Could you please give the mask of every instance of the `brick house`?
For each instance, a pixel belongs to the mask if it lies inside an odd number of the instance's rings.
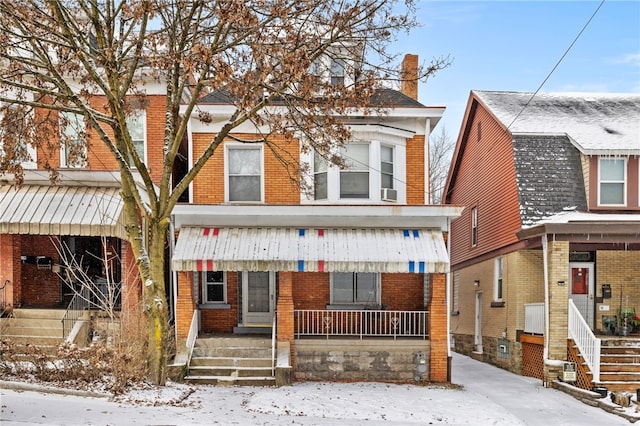
[[[80,288],[79,280],[67,279],[66,269],[74,266],[60,254],[68,249],[96,288],[103,285],[107,276],[117,283],[112,303],[117,307],[136,305],[141,293],[137,271],[125,230],[122,214],[123,202],[120,196],[120,174],[116,160],[91,130],[87,132],[84,121],[78,116],[66,113],[50,115],[63,143],[30,150],[31,161],[22,164],[25,170],[23,184],[18,186],[10,174],[0,184],[0,305],[1,311],[13,311],[15,317],[27,319],[33,316],[45,318],[52,324],[59,323],[75,294],[71,287]],[[161,171],[165,97],[159,84],[148,84],[147,103],[131,115],[130,124],[135,143],[156,179]],[[68,333],[68,328],[61,332],[52,326],[48,341],[54,343]],[[59,178],[53,186],[45,165],[56,170]],[[70,155],[70,143],[83,146],[80,155]],[[21,336],[24,330],[5,329],[5,335],[10,336],[14,330]],[[106,256],[110,258],[108,272],[103,261]],[[103,101],[97,96],[92,101],[99,105]]]
[[[541,94],[510,92],[471,91],[444,192],[443,203],[466,206],[463,215],[451,224],[452,293],[451,332],[456,350],[518,373],[539,377],[547,383],[558,375],[566,361],[576,361],[581,369],[578,385],[587,388],[607,380],[599,377],[600,346],[605,344],[604,335],[620,334],[622,324],[621,307],[640,309],[640,209],[639,197],[640,163],[640,94]]]
[[[287,169],[264,144],[243,144],[228,139],[217,151],[191,186],[189,202],[174,209],[174,224],[177,237],[171,263],[176,279],[176,331],[180,345],[186,342],[186,352],[191,351],[196,337],[267,334],[277,343],[278,362],[291,376],[281,381],[313,379],[340,380],[417,380],[448,381],[448,340],[445,284],[449,267],[446,237],[450,220],[460,215],[461,207],[428,205],[428,137],[442,115],[444,107],[426,107],[417,101],[417,84],[404,86],[402,91],[384,90],[377,94],[388,104],[387,114],[349,118],[353,139],[343,150],[349,166],[344,170],[326,164],[312,153],[301,152],[297,143],[287,147],[281,139],[270,141],[310,168],[313,195],[304,194],[290,178]],[[195,158],[228,115],[228,99],[216,91],[200,101],[199,108],[217,119],[205,124],[195,116],[190,119],[189,158]],[[407,55],[403,64],[406,72],[417,72],[417,55]],[[258,130],[248,125],[239,130],[238,138],[250,139]]]

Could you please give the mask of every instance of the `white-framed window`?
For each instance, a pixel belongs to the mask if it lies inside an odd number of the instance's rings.
[[[331,303],[339,305],[346,304],[371,305],[380,305],[380,274],[376,273],[363,273],[351,272],[345,273],[335,272],[331,274]]]
[[[328,199],[328,170],[327,161],[320,155],[316,152],[314,152],[314,165],[313,169],[314,175],[314,199],[318,200],[321,199]]]
[[[262,202],[262,147],[257,145],[251,145],[245,146],[235,145],[233,146],[227,146],[226,152],[227,156],[226,166],[227,172],[227,180],[228,202]]]
[[[137,154],[142,162],[146,162],[146,111],[142,110],[136,110],[133,114],[129,115],[126,120],[128,129]]]
[[[87,163],[86,124],[83,116],[72,112],[61,112],[59,115],[59,120],[61,144],[61,155],[60,162],[62,167],[72,167],[79,168],[86,167]]]
[[[227,294],[226,273],[222,271],[206,271],[202,273],[202,303],[206,304],[211,303],[226,303],[227,299]]]
[[[473,207],[471,211],[471,243],[472,247],[478,246],[477,245],[477,238],[478,224],[478,220],[477,207]]]
[[[622,206],[626,205],[626,178],[627,160],[624,158],[600,158],[598,170],[598,205],[617,206]]]
[[[394,150],[392,146],[381,145],[381,164],[380,168],[381,172],[381,188],[394,189]]]
[[[459,297],[460,289],[459,291],[460,284],[460,280],[459,271],[454,271],[451,278],[452,282],[452,308],[451,315],[459,315]]]
[[[494,291],[494,301],[502,301],[503,297],[503,257],[501,256],[495,259],[495,268]]]
[[[345,79],[345,64],[344,60],[332,58],[331,61],[330,71],[331,75],[331,85],[344,85]]]
[[[27,118],[25,108],[17,105],[9,105],[0,110],[0,158],[8,164],[15,165],[19,164],[25,169],[32,169],[37,168],[37,150],[27,141],[32,137],[30,127],[25,122]]]
[[[342,148],[342,156],[346,164],[346,168],[340,171],[340,198],[370,198],[369,183],[369,144],[361,144],[351,143]]]

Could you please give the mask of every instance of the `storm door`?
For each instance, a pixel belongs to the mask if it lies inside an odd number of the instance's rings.
[[[593,329],[594,321],[594,284],[593,263],[569,263],[569,277],[570,281],[569,296],[589,326]]]
[[[275,276],[275,272],[243,272],[242,280],[243,308],[243,313],[242,317],[244,326],[271,326],[274,313]]]

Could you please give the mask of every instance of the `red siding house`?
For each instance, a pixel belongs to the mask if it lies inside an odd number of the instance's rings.
[[[547,384],[561,376],[566,362],[575,362],[579,370],[577,385],[589,389],[595,386],[634,390],[640,382],[632,365],[612,367],[611,346],[620,344],[620,338],[633,339],[638,328],[628,313],[640,308],[640,160],[640,94],[538,93],[471,91],[444,193],[444,203],[465,206],[464,214],[453,222],[451,230],[452,296],[450,309],[452,338],[456,350],[519,373],[539,377]],[[630,375],[625,376],[611,372],[626,370]]]

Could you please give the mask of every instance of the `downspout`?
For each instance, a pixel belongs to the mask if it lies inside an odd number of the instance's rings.
[[[178,296],[177,287],[177,273],[172,266],[170,268],[171,272],[170,276],[172,281],[171,285],[172,291],[173,312],[174,318],[174,323],[178,322],[177,321],[177,294]],[[169,227],[170,237],[170,259],[169,263],[171,266],[171,260],[173,256],[175,247],[175,230],[174,217],[172,214]],[[175,342],[178,342],[178,326],[174,327],[175,338]]]
[[[451,325],[450,327],[451,319],[452,306],[451,293],[451,287],[450,289],[451,281],[451,234],[450,230],[451,226],[451,219],[447,217],[447,251],[449,262],[449,270],[446,276],[446,290],[447,312],[446,319],[447,345],[447,353],[449,360],[452,356],[451,345]]]
[[[545,294],[545,323],[544,344],[543,355],[544,365],[556,367],[562,367],[566,361],[563,360],[555,360],[549,359],[549,320],[550,316],[549,301],[550,300],[549,293],[548,261],[548,248],[547,235],[545,234],[540,238],[542,239],[543,261],[544,286]]]

